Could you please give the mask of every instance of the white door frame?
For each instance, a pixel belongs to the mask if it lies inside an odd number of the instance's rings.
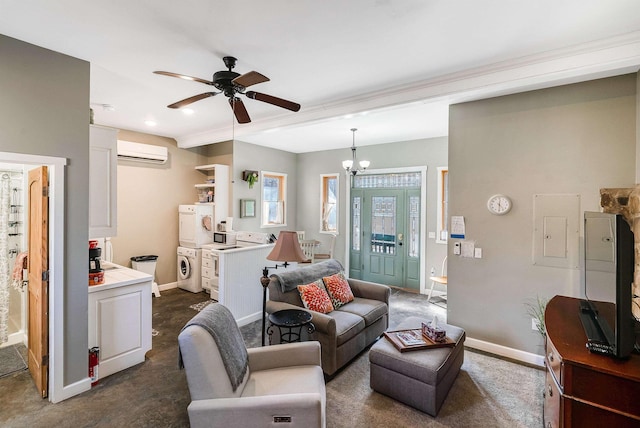
[[[55,403],[89,389],[83,385],[64,386],[64,322],[64,222],[65,216],[64,207],[65,191],[64,184],[65,168],[68,159],[64,158],[6,152],[0,152],[0,162],[13,163],[28,165],[45,165],[49,167],[49,185],[50,189],[49,202],[49,340],[49,400]]]
[[[426,215],[427,193],[427,166],[415,166],[413,167],[390,168],[382,169],[368,169],[364,175],[417,172],[421,172],[421,189],[420,193],[421,199],[421,211],[420,226],[421,230],[420,243],[420,273],[420,294],[427,294],[426,283],[426,277],[424,274],[426,267],[426,246],[427,242],[426,237]],[[349,272],[349,260],[351,236],[351,204],[350,195],[351,177],[347,177],[345,181],[345,190],[346,199],[345,204],[346,208],[345,229],[345,272]]]

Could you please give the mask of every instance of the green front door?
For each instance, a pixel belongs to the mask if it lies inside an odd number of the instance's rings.
[[[351,225],[350,276],[378,283],[419,290],[420,282],[420,253],[419,249],[420,201],[419,190],[401,189],[372,189],[353,189],[351,196],[352,225]]]

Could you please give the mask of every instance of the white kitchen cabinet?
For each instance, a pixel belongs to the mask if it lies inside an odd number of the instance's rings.
[[[117,235],[117,129],[109,128],[90,124],[89,187],[89,238],[95,238],[112,237]]]
[[[145,355],[152,347],[152,276],[145,273],[116,265],[102,263],[106,267],[104,284],[89,287],[88,302],[88,341],[89,349],[97,346],[100,350],[100,357],[98,369],[98,377],[102,378],[145,361]]]

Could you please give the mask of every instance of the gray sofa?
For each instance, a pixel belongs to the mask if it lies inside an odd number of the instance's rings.
[[[336,310],[325,314],[305,309],[312,314],[312,321],[316,331],[310,335],[309,339],[319,341],[321,345],[322,368],[325,374],[330,376],[374,342],[388,328],[390,287],[384,285],[353,279],[347,279],[355,299]],[[332,275],[343,270],[342,264],[333,259],[325,261],[280,274],[272,275],[269,285],[269,299],[266,308],[268,314],[281,310],[305,308],[295,284],[307,284],[323,277]],[[274,342],[278,344],[279,340],[276,333]]]

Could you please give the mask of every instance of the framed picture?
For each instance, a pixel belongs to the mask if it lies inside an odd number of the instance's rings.
[[[250,217],[255,217],[255,207],[256,203],[255,199],[241,199],[240,202],[241,205],[240,210],[240,216],[241,218]]]

